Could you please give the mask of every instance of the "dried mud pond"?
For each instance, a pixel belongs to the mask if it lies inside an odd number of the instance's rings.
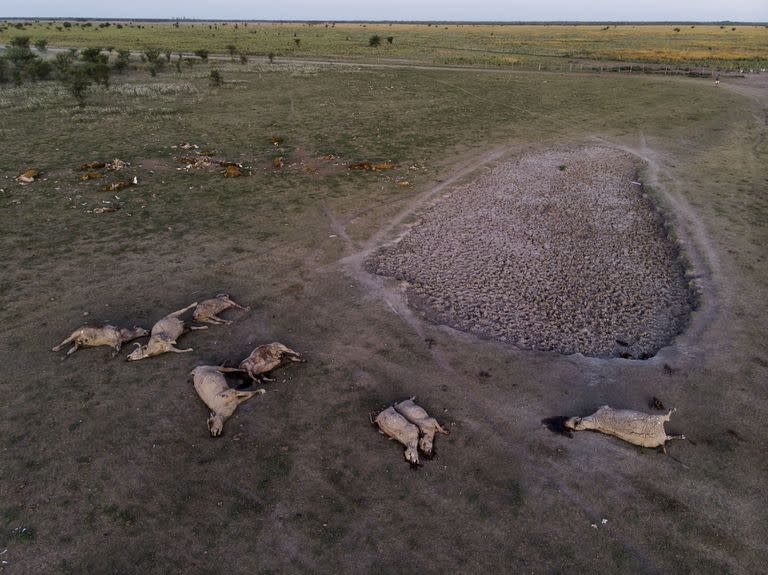
[[[505,341],[524,349],[577,353],[600,357],[649,358],[684,330],[692,305],[691,291],[677,245],[668,237],[663,219],[641,187],[632,183],[641,165],[629,154],[607,147],[588,147],[526,154],[496,167],[488,174],[445,195],[422,213],[417,222],[396,242],[378,249],[366,262],[367,271],[403,281],[409,303],[429,319],[482,337]]]

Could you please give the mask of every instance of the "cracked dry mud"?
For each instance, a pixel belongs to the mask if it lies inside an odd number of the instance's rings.
[[[685,329],[693,299],[678,248],[666,235],[663,218],[639,187],[631,185],[639,167],[634,157],[606,146],[530,153],[498,167],[490,173],[436,201],[398,242],[378,249],[366,262],[367,271],[405,281],[408,302],[431,320],[484,337],[508,342],[521,348],[602,357],[649,358]]]

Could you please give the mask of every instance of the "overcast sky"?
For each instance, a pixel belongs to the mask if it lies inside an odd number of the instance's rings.
[[[102,0],[0,0],[0,17],[33,17],[152,18],[272,19],[315,20],[430,20],[555,21],[559,20],[614,21],[713,21],[720,20],[768,22],[768,0],[589,0],[582,2],[571,0],[376,0],[217,0],[213,2],[196,2],[192,0],[134,0],[109,2]]]

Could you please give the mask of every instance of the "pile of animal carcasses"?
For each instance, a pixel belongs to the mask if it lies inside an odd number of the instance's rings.
[[[136,361],[170,352],[175,353],[186,353],[195,351],[191,348],[181,349],[176,346],[178,338],[189,331],[206,330],[209,326],[191,326],[180,317],[191,309],[193,321],[215,325],[232,324],[231,320],[222,319],[218,314],[230,308],[249,310],[233,301],[227,294],[222,293],[213,298],[198,302],[166,315],[155,323],[150,332],[143,327],[121,328],[109,324],[95,325],[86,325],[79,328],[51,351],[59,351],[69,344],[73,345],[67,352],[67,357],[82,347],[108,346],[113,349],[113,357],[117,355],[125,342],[149,335],[149,341],[144,345],[136,343],[137,348],[126,357],[127,361]],[[235,411],[239,405],[257,395],[265,393],[264,389],[245,391],[230,388],[223,374],[233,372],[244,373],[255,382],[271,381],[268,375],[272,370],[291,362],[304,362],[302,355],[279,342],[258,346],[240,364],[238,368],[229,368],[222,366],[198,366],[190,372],[196,392],[209,409],[208,427],[212,436],[220,436],[225,422]]]
[[[380,412],[374,420],[381,433],[399,442],[405,446],[404,458],[414,466],[419,465],[419,450],[428,458],[432,457],[435,432],[439,432],[445,434],[449,434],[426,410],[414,402],[415,396],[395,404]]]

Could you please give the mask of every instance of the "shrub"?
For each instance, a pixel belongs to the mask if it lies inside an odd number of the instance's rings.
[[[274,61],[275,56],[274,52],[270,52],[268,54],[268,58],[271,65]]]
[[[98,63],[106,64],[108,61],[108,56],[101,53],[101,48],[97,47],[91,48],[86,48],[81,51],[80,56],[84,62],[93,63],[95,64]]]
[[[294,38],[294,42],[297,47],[300,46],[301,39],[299,38]]]
[[[53,66],[59,78],[65,78],[69,73],[72,67],[73,59],[70,53],[58,53],[53,60]]]
[[[13,47],[29,49],[30,45],[30,36],[16,36],[12,38],[9,44]]]
[[[49,62],[40,58],[35,58],[28,63],[27,68],[27,72],[33,80],[46,80],[50,77],[53,67]]]
[[[201,60],[206,61],[208,60],[209,52],[208,50],[204,49],[199,49],[194,52],[194,54],[200,58]]]
[[[221,74],[218,70],[211,70],[209,77],[209,82],[212,87],[220,87],[223,83],[223,78]]]
[[[376,47],[380,45],[381,43],[381,37],[378,35],[374,35],[369,38],[369,42],[368,43],[369,47]]]
[[[0,56],[0,83],[5,83],[8,79],[8,62],[6,58]]]
[[[392,44],[394,39],[394,37],[392,36],[388,36],[386,39],[389,44]]]
[[[248,62],[248,58],[246,54],[244,53],[240,53],[239,58],[239,60],[241,64],[245,64]]]
[[[48,43],[47,39],[42,38],[37,40],[34,43],[35,48],[41,52],[46,52]]]
[[[237,50],[236,46],[233,44],[227,44],[225,48],[229,54],[231,59],[234,60],[234,56]]]
[[[85,105],[86,101],[87,92],[91,82],[90,79],[82,68],[75,68],[70,73],[64,82],[67,89],[81,107]]]

